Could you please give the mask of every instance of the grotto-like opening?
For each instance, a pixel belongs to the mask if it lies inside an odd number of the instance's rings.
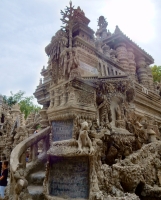
[[[2,114],[0,122],[3,123],[4,123],[5,119],[5,118],[4,114]]]
[[[143,190],[143,188],[145,184],[142,182],[140,182],[137,186],[135,190],[135,194],[141,198],[141,194]]]

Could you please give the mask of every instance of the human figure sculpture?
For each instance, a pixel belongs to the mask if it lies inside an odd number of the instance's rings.
[[[118,105],[115,109],[116,115],[116,120],[121,120],[121,111],[119,106]]]
[[[79,63],[75,50],[69,52],[69,57],[67,61],[68,65],[68,74],[70,74],[71,70],[77,68],[79,65]]]
[[[67,62],[68,62],[68,75],[70,73],[72,66],[73,62],[73,58],[72,51],[70,51],[69,54]]]
[[[93,149],[91,140],[88,135],[88,130],[87,132],[88,128],[88,123],[85,121],[81,123],[81,128],[79,133],[79,137],[77,143],[78,141],[78,151],[76,152],[81,153],[83,152],[83,147],[88,146],[90,148],[90,152],[88,153],[92,154],[94,151],[94,147]]]
[[[64,60],[64,67],[63,74],[64,76],[67,69],[67,55],[65,53]]]

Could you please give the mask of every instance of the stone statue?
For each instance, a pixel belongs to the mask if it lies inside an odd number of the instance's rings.
[[[83,152],[83,147],[87,147],[88,146],[90,150],[89,149],[89,154],[92,154],[94,151],[94,149],[93,149],[91,140],[88,135],[88,130],[87,132],[88,128],[88,123],[85,121],[81,123],[81,127],[79,133],[78,142],[77,140],[78,144],[78,151],[76,152],[81,153]]]
[[[121,120],[121,110],[119,105],[117,105],[115,109],[116,115],[116,120]]]

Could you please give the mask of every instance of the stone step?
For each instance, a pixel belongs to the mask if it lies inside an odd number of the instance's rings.
[[[30,175],[29,184],[31,183],[33,185],[42,185],[45,177],[45,171],[39,171],[34,173],[33,173]]]
[[[31,195],[33,200],[44,200],[43,190],[43,186],[41,186],[29,185],[28,188],[28,190]]]

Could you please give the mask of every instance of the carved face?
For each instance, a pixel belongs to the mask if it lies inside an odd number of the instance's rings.
[[[85,122],[82,122],[81,125],[81,129],[83,130],[87,130],[88,128],[88,124],[85,120]]]

